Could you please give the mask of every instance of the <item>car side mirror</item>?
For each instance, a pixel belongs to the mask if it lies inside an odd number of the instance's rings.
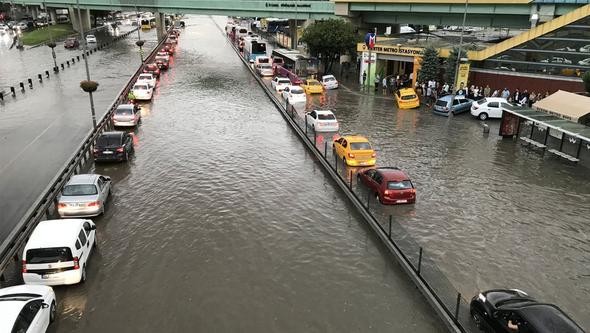
[[[49,306],[47,303],[42,303],[41,306],[41,308],[45,309],[50,307]]]
[[[90,226],[90,230],[96,230],[96,224],[95,226],[94,224]]]

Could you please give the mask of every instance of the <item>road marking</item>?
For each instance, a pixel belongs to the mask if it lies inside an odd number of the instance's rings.
[[[60,118],[57,118],[52,122],[36,137],[22,149],[20,151],[17,155],[13,156],[15,157],[9,161],[5,166],[0,169],[0,174],[2,173],[16,161],[21,155],[45,134],[59,119]]]

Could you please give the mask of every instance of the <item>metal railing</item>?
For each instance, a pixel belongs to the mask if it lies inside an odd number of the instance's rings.
[[[112,115],[116,108],[121,104],[127,102],[127,95],[143,68],[143,63],[130,78],[125,85],[119,92],[107,111],[99,121],[96,127],[89,132],[78,148],[61,168],[57,175],[51,180],[49,184],[31,206],[8,236],[0,245],[0,275],[2,275],[7,267],[13,259],[18,261],[18,252],[28,239],[30,235],[39,222],[51,216],[51,210],[55,207],[56,201],[63,187],[72,175],[80,172],[85,163],[92,159],[92,152],[96,138],[106,130],[110,130],[114,128],[112,120]],[[153,58],[162,45],[166,40],[171,30],[169,30],[162,40],[155,46],[146,59],[144,63]]]
[[[434,260],[426,256],[424,248],[418,245],[399,223],[395,221],[392,215],[384,216],[380,214],[377,204],[371,199],[374,194],[365,190],[363,186],[354,181],[354,172],[350,170],[333,154],[331,148],[321,135],[310,129],[305,119],[305,111],[301,112],[278,97],[273,90],[268,87],[257,74],[249,63],[240,55],[239,51],[230,38],[228,40],[241,60],[261,86],[266,94],[317,160],[354,205],[376,234],[387,247],[410,278],[421,292],[450,332],[475,332],[476,328],[470,319],[469,308],[469,303],[438,268]]]

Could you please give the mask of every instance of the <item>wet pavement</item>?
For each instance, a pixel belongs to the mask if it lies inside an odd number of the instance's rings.
[[[54,64],[50,47],[44,45],[33,47],[25,46],[23,51],[15,48],[9,49],[12,42],[12,35],[4,34],[0,36],[0,61],[2,64],[2,69],[0,72],[0,91],[4,90],[5,94],[10,92],[10,86],[14,86],[17,90],[17,98],[25,98],[20,94],[18,83],[23,82],[27,88],[27,95],[34,92],[40,85],[37,78],[37,74],[43,74],[44,83],[47,79],[44,73],[46,70],[50,72],[50,78],[54,77],[52,70]],[[91,32],[97,37],[97,44],[91,43],[87,45],[89,49],[95,47],[100,44],[112,41],[114,37],[121,35],[135,28],[130,25],[121,25],[114,29],[110,27]],[[55,41],[58,46],[55,47],[56,59],[58,66],[66,61],[81,55],[83,51],[83,43],[80,41],[80,47],[75,49],[66,49],[63,44],[64,38]],[[27,82],[28,77],[32,79],[34,84],[35,90],[29,90]],[[76,61],[76,64],[72,67],[84,67],[82,57],[80,62]],[[61,74],[69,75],[72,68],[66,68]],[[132,34],[127,39],[135,41],[137,38],[137,34]],[[112,45],[108,48],[114,48],[119,47],[118,45]],[[10,101],[11,97],[5,97],[6,102]],[[0,104],[0,109],[7,106]],[[79,34],[74,37],[80,40]],[[95,57],[96,53],[90,56],[90,58]]]
[[[0,162],[0,242],[4,240],[27,210],[55,176],[63,165],[75,151],[92,127],[89,98],[79,87],[79,82],[86,79],[85,64],[81,63],[44,81],[43,86],[27,92],[27,98],[18,98],[0,107],[0,155],[4,157]],[[133,43],[137,40],[131,37],[120,40],[115,46],[103,49],[88,57],[91,78],[99,83],[99,89],[93,94],[97,118],[101,117],[107,110],[118,93],[139,65],[138,47]],[[154,30],[141,35],[147,41],[143,49],[150,50],[155,46],[156,38]]]

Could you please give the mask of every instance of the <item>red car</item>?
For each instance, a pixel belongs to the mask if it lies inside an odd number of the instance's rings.
[[[79,46],[79,41],[75,38],[67,38],[64,42],[64,47],[67,48],[78,48]]]
[[[157,64],[155,63],[149,63],[151,64],[147,64],[144,66],[143,73],[149,73],[153,74],[156,78],[159,78],[160,74],[160,70]]]
[[[383,204],[396,204],[415,203],[416,199],[416,190],[408,175],[397,167],[380,167],[378,168],[366,170],[357,174],[357,180],[367,186],[369,190],[375,193],[376,200]]]
[[[155,62],[160,70],[168,70],[169,68],[169,62],[166,58],[158,56],[156,56],[155,61]]]
[[[162,50],[168,52],[169,55],[173,55],[175,51],[175,47],[173,45],[169,44],[165,44]]]

